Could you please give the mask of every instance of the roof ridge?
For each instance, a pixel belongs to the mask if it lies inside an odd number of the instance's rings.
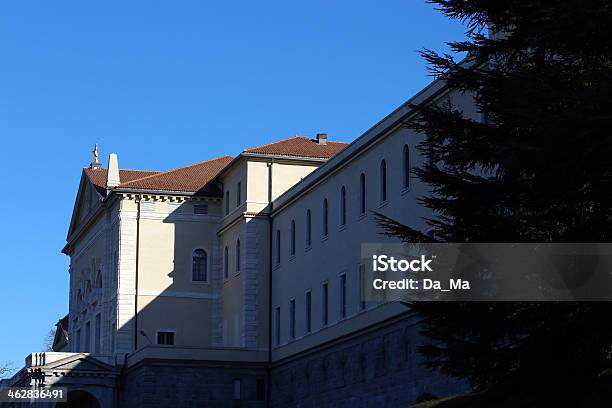
[[[288,137],[272,142],[260,145],[248,148],[243,150],[243,152],[248,152],[246,151],[257,149],[268,146],[285,141],[287,140],[299,138],[308,138],[310,141],[310,138],[306,136],[296,135]]]
[[[222,159],[227,158],[232,158],[232,156],[226,155],[221,156],[211,159],[209,159],[188,165],[161,172],[147,176],[136,179],[125,183],[122,183],[118,186],[121,187],[128,186],[133,183],[138,182],[160,176],[172,173],[176,171],[182,170],[200,165]]]
[[[162,173],[166,171],[160,170],[153,170],[135,169],[131,169],[121,168],[118,170],[123,171],[143,172],[158,173]],[[97,169],[93,169],[89,167],[85,167],[82,169],[86,170],[90,170],[94,171],[99,170],[103,170],[108,171],[108,168],[101,167]]]

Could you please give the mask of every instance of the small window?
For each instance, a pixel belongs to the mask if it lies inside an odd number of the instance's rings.
[[[88,321],[86,324],[85,335],[85,341],[84,348],[83,348],[85,352],[90,352],[91,342],[91,322]]]
[[[347,312],[347,283],[346,274],[342,274],[341,276],[340,274],[340,317],[342,318],[346,318]]]
[[[306,333],[310,333],[311,332],[312,322],[312,294],[309,290],[307,293],[306,291],[306,297],[305,301],[306,305],[305,328]]]
[[[323,200],[322,215],[322,234],[325,238],[328,234],[328,201],[326,198]]]
[[[296,241],[296,231],[295,222],[293,219],[291,222],[291,240],[290,253],[293,257],[295,255]]]
[[[236,261],[235,269],[236,273],[239,273],[241,269],[241,248],[240,239],[237,239],[236,244],[236,257],[235,261]]]
[[[328,317],[329,317],[328,312],[329,299],[328,298],[329,290],[328,283],[324,283],[322,286],[322,323],[325,327],[329,322]]]
[[[366,179],[365,174],[362,173],[360,177],[360,214],[365,214],[366,210]]]
[[[382,203],[387,201],[387,167],[386,162],[384,159],[381,161],[380,168],[380,199],[381,203]]]
[[[238,182],[237,184],[236,201],[236,206],[240,206],[242,200],[241,199],[241,182]]]
[[[226,191],[225,194],[225,215],[228,215],[229,213],[229,195],[230,197],[229,191]]]
[[[241,398],[241,380],[239,379],[234,379],[233,382],[233,399],[236,400],[240,400]]]
[[[100,270],[98,270],[97,273],[95,283],[95,288],[102,288],[102,274]]]
[[[312,240],[311,218],[311,212],[309,208],[306,213],[306,244],[309,248],[311,246]]]
[[[403,183],[402,183],[404,188],[409,188],[410,186],[410,166],[409,153],[409,149],[408,145],[404,145],[404,146],[402,154],[402,177]]]
[[[281,339],[281,318],[280,314],[281,312],[280,307],[276,307],[275,312],[275,341],[276,345],[280,345]]]
[[[366,306],[365,297],[366,284],[365,283],[365,265],[360,263],[359,267],[360,287],[360,300],[359,302],[360,306],[360,310],[365,310]]]
[[[346,190],[345,186],[342,186],[340,193],[340,225],[342,226],[346,225]]]
[[[157,333],[157,344],[160,345],[174,345],[175,338],[175,333],[173,332],[164,331],[160,331],[158,332]]]
[[[197,215],[204,215],[208,214],[208,204],[195,204],[193,207],[194,214]]]
[[[276,234],[276,264],[279,265],[280,265],[281,259],[281,234],[280,230],[277,229]]]
[[[290,300],[290,328],[289,335],[291,339],[295,339],[295,322],[296,306],[295,299]]]
[[[95,339],[94,346],[94,352],[98,355],[101,351],[101,335],[102,337],[101,328],[101,314],[98,313],[95,318],[95,327],[94,325],[95,330],[94,339]]]
[[[207,282],[207,256],[206,252],[202,249],[197,249],[193,252],[192,261],[192,281],[197,282]]]
[[[229,277],[229,251],[227,245],[224,250],[224,279],[228,279]]]

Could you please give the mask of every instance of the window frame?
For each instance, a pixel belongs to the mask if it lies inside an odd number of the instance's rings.
[[[209,282],[208,271],[209,273],[209,259],[208,252],[205,248],[201,247],[197,247],[192,250],[191,255],[191,283],[198,284],[208,284]],[[204,280],[195,279],[195,253],[201,250],[204,254]]]
[[[386,203],[388,199],[388,187],[387,166],[386,159],[382,159],[380,163],[379,169],[380,175],[379,179],[380,187],[380,197],[379,195],[380,204]]]
[[[239,236],[236,240],[235,255],[235,275],[238,275],[241,271],[241,261],[242,257],[241,250],[241,242]]]
[[[328,237],[329,233],[329,206],[327,198],[324,198],[322,204],[322,237],[324,238]]]
[[[307,208],[306,215],[306,248],[307,248],[311,247],[312,243],[312,219],[311,210]]]
[[[175,346],[176,344],[176,329],[156,329],[156,333],[155,338],[156,342],[155,345],[171,346]],[[163,344],[159,342],[160,338],[159,337],[160,334],[172,334],[172,343],[170,344]]]
[[[346,188],[344,185],[341,187],[340,194],[340,226],[342,227],[346,226],[347,221],[347,217],[346,210],[347,212],[346,192]]]
[[[290,256],[293,256],[292,257],[296,255],[296,227],[295,220],[291,220],[290,233]]]

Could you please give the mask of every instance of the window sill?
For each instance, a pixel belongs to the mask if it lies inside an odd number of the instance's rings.
[[[330,235],[326,235],[321,237],[321,242],[324,242],[328,240],[329,236]]]
[[[359,215],[358,218],[359,222],[360,221],[364,219],[367,218],[367,213],[363,213]]]
[[[386,201],[381,202],[378,206],[379,209],[386,207],[388,204],[388,200],[384,200]]]
[[[311,245],[309,245],[305,247],[305,252],[309,252],[312,248]]]
[[[401,191],[401,195],[405,195],[409,193],[411,190],[411,186],[407,186],[409,187],[403,187]]]
[[[346,224],[343,224],[338,227],[338,231],[340,231],[340,232],[345,230],[346,228]]]
[[[197,285],[207,285],[211,283],[208,281],[193,281],[192,279],[191,283]]]
[[[296,256],[295,255],[295,254],[291,255],[290,254],[289,260],[290,262],[294,261]]]

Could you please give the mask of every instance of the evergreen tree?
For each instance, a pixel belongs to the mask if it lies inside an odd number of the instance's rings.
[[[447,103],[414,106],[419,115],[407,125],[427,136],[417,148],[431,160],[413,173],[430,187],[430,193],[419,200],[436,215],[426,221],[433,229],[435,240],[449,242],[612,242],[612,2],[576,0],[540,1],[508,0],[432,0],[443,14],[466,23],[468,40],[448,43],[453,51],[467,56],[461,61],[425,49],[422,53],[433,74],[456,91],[472,94],[484,120],[474,120]],[[423,334],[433,341],[420,349],[428,365],[455,376],[468,379],[477,390],[500,382],[526,386],[536,383],[572,384],[577,393],[612,363],[612,308],[605,303],[448,303],[424,302],[411,305],[423,321]],[[421,232],[381,215],[377,216],[386,233],[413,243],[432,239]]]

